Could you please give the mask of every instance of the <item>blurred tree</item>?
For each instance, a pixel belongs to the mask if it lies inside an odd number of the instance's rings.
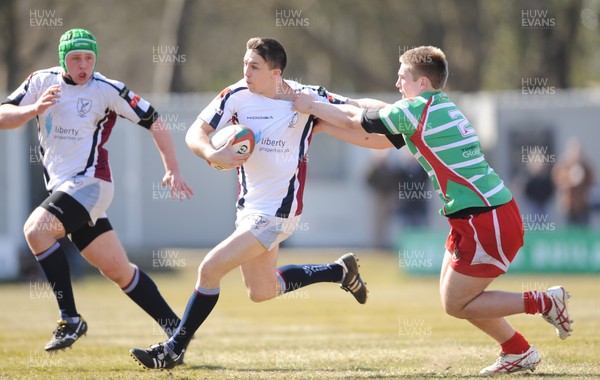
[[[16,0],[5,0],[0,2],[0,32],[3,42],[0,46],[0,54],[3,58],[0,64],[0,71],[5,73],[5,78],[0,80],[5,82],[8,89],[14,89],[20,83],[17,74],[18,56],[17,29]]]
[[[247,39],[254,36],[277,37],[286,47],[291,62],[284,77],[324,85],[335,91],[345,93],[394,91],[399,54],[411,47],[427,44],[443,48],[450,61],[449,89],[456,91],[467,91],[520,89],[523,78],[540,77],[556,88],[591,86],[600,84],[600,50],[592,48],[600,43],[599,22],[600,4],[599,0],[507,0],[500,2],[480,0],[438,0],[432,1],[362,0],[256,0],[251,3],[234,0],[148,0],[143,3],[112,0],[84,3],[74,0],[1,0],[0,5],[0,53],[4,59],[0,63],[0,88],[12,91],[31,70],[57,65],[56,48],[58,37],[71,27],[86,27],[93,31],[100,42],[99,71],[110,77],[124,79],[129,86],[139,92],[168,92],[217,91],[241,77],[241,56]],[[156,62],[155,48],[176,49],[180,62]],[[37,22],[45,10],[62,22],[60,27],[34,27],[32,16]],[[282,18],[299,18],[304,24],[297,27],[284,25]],[[546,26],[526,26],[529,21]]]
[[[163,51],[162,57],[170,57],[169,62],[163,62],[155,66],[152,91],[155,93],[168,93],[176,90],[178,86],[175,85],[176,74],[180,71],[182,61],[185,61],[186,56],[181,52],[186,49],[182,49],[182,35],[184,31],[182,20],[184,14],[189,11],[190,0],[167,0],[165,3],[165,9],[162,19],[159,46],[152,48]]]
[[[522,9],[521,16],[521,30],[516,35],[522,53],[519,57],[517,67],[521,68],[522,78],[544,78],[556,88],[567,88],[573,86],[570,77],[572,69],[573,51],[580,23],[579,17],[582,7],[582,0],[559,1],[555,0],[549,1],[535,0],[527,3],[527,7]],[[535,27],[528,27],[531,23]]]

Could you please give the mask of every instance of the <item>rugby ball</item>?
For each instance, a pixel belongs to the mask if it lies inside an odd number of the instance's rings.
[[[213,148],[218,149],[222,148],[230,139],[233,135],[234,141],[230,147],[235,153],[242,154],[252,153],[255,146],[255,136],[251,129],[241,124],[235,124],[223,127],[214,132],[209,136]],[[215,164],[208,162],[212,167],[218,170],[227,170]]]

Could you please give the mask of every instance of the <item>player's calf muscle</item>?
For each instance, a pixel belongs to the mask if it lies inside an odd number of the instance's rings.
[[[118,286],[123,287],[130,283],[134,274],[134,268],[130,265],[122,265],[113,261],[107,261],[103,261],[96,264],[95,265],[101,272],[104,276],[117,284]]]

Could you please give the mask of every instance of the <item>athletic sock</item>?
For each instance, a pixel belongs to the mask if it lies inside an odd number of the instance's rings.
[[[193,336],[196,331],[206,319],[212,311],[218,300],[220,292],[220,288],[212,289],[207,289],[199,288],[194,290],[188,302],[180,324],[175,333],[166,343],[168,347],[177,357],[181,354]]]
[[[506,354],[522,354],[526,352],[530,347],[530,345],[524,337],[520,333],[516,332],[510,339],[505,342],[501,344],[501,350]]]
[[[523,293],[523,297],[525,309],[525,313],[529,314],[533,314],[540,313],[546,315],[550,309],[552,305],[552,303],[549,297],[545,292],[541,291],[527,291]]]
[[[130,283],[122,289],[130,298],[148,314],[164,329],[168,336],[171,336],[181,321],[162,296],[156,285],[151,278],[136,266],[135,267],[134,275]]]
[[[64,250],[58,241],[46,250],[35,256],[43,271],[55,295],[60,311],[61,319],[69,321],[69,318],[78,318],[79,316],[76,309],[72,287],[69,266]]]
[[[283,266],[277,269],[277,274],[282,286],[281,294],[293,291],[305,286],[321,282],[341,282],[344,275],[344,271],[341,265],[333,263],[334,264],[319,264],[315,265],[311,264],[299,265],[289,265]]]

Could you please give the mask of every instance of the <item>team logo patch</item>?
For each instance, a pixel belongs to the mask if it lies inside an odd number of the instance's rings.
[[[136,107],[141,99],[137,94],[133,94],[133,96],[129,104],[130,104],[131,107],[134,108]]]
[[[87,114],[91,109],[92,104],[92,100],[83,98],[78,98],[77,109],[79,116],[83,118],[87,115]]]
[[[252,228],[256,230],[266,227],[269,223],[268,219],[267,219],[262,216],[259,215],[254,218],[254,222],[253,223]]]
[[[83,181],[82,180],[78,178],[74,178],[68,185],[69,190],[70,189],[74,189],[77,187],[81,186],[83,183]]]
[[[47,135],[48,136],[50,136],[52,130],[53,124],[53,120],[51,114],[48,114],[45,120],[45,124]]]

